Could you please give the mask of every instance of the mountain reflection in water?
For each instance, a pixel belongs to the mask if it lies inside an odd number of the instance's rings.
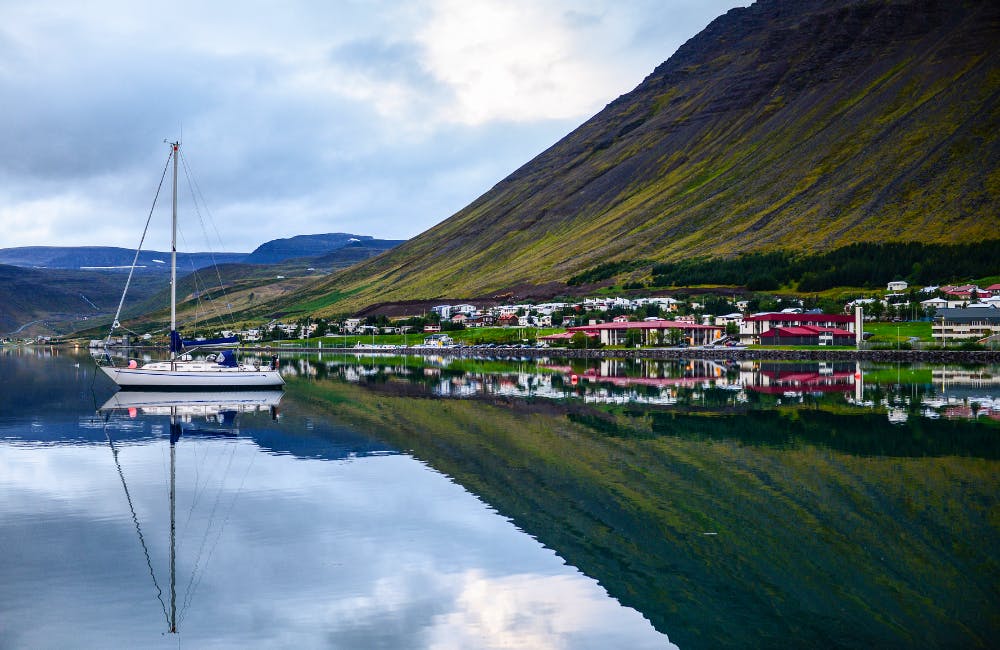
[[[987,648],[998,632],[998,493],[997,369],[815,364],[743,363],[724,367],[713,362],[659,363],[507,363],[460,360],[429,365],[415,359],[337,357],[289,360],[298,379],[289,377],[292,393],[335,418],[409,452],[453,478],[607,588],[614,597],[639,610],[682,647],[898,647],[956,645]]]

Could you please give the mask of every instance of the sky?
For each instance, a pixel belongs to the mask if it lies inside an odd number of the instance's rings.
[[[750,0],[453,0],[296,2],[135,2],[47,0],[0,0],[0,137],[6,150],[0,158],[0,246],[137,246],[169,153],[165,140],[182,140],[180,249],[246,252],[269,240],[302,234],[345,232],[390,239],[412,238],[458,211],[635,85],[717,16]],[[169,250],[169,212],[162,219],[157,208],[144,249]],[[205,200],[197,212],[191,205],[192,194]],[[156,204],[169,210],[169,192]]]

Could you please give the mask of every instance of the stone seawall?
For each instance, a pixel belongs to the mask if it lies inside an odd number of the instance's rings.
[[[927,350],[846,350],[810,349],[788,350],[733,348],[657,348],[580,350],[576,349],[499,347],[487,349],[480,349],[464,347],[446,348],[412,347],[390,349],[373,347],[329,348],[283,347],[241,348],[247,351],[273,353],[289,352],[310,353],[340,353],[430,355],[471,358],[517,357],[522,358],[552,357],[590,359],[655,359],[664,360],[687,359],[755,360],[822,361],[863,361],[880,362],[981,364],[1000,363],[1000,350],[985,351]]]

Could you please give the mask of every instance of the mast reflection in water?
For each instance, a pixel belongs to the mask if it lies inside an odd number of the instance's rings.
[[[275,418],[283,392],[271,390],[266,391],[190,392],[145,392],[121,391],[111,396],[99,410],[105,417],[105,432],[144,555],[170,633],[178,633],[178,621],[176,585],[176,445],[184,435],[219,436],[227,437],[238,435],[236,419],[239,413],[267,410]],[[143,534],[140,520],[133,505],[126,478],[112,434],[116,427],[115,415],[128,417],[166,415],[169,419],[169,612],[163,597]],[[184,608],[191,604],[196,586],[193,574],[184,597]],[[210,518],[204,535],[207,539],[215,524]],[[200,555],[194,566],[196,570],[205,571]],[[191,426],[196,419],[203,419],[208,426]],[[220,526],[218,536],[224,533]],[[217,513],[213,507],[212,516]]]

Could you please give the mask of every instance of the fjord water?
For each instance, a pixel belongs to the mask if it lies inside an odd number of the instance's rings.
[[[711,363],[645,364],[333,357],[285,359],[287,388],[276,408],[173,409],[146,407],[102,409],[114,390],[83,355],[24,350],[0,352],[0,647],[462,647],[838,647],[989,646],[998,634],[998,577],[998,368],[862,367],[827,364],[719,366]],[[170,465],[175,466],[175,580],[170,598]],[[166,633],[174,610],[179,634]]]

